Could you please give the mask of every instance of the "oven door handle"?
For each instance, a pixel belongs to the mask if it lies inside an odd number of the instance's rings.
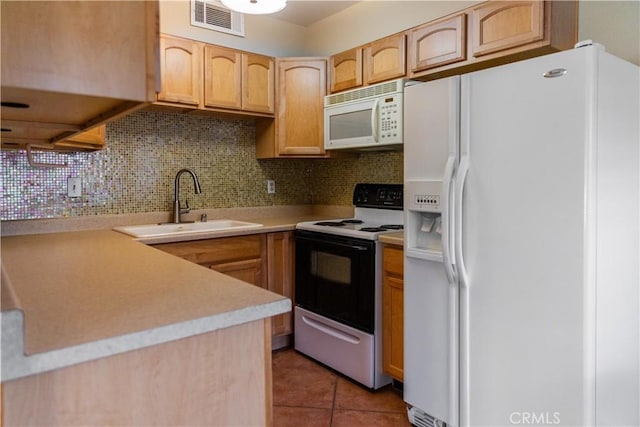
[[[348,342],[352,344],[357,344],[361,341],[359,338],[353,335],[344,332],[328,325],[323,324],[315,320],[303,315],[302,319],[307,325],[324,333],[332,336],[338,339]]]
[[[313,239],[307,238],[302,238],[298,237],[298,240],[306,240],[310,242],[315,243],[327,244],[335,247],[339,247],[360,251],[366,251],[371,249],[365,246],[361,246],[356,244],[352,245],[339,243],[335,242],[329,242],[322,240]]]

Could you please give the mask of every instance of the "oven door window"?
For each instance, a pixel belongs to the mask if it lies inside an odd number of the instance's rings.
[[[374,323],[375,261],[374,242],[333,237],[329,239],[299,236],[296,240],[296,303],[302,307],[337,321],[367,332],[373,332]]]

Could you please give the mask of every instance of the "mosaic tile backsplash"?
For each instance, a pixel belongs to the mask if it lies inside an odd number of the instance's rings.
[[[351,205],[351,191],[357,182],[402,183],[402,154],[397,152],[367,153],[348,159],[288,159],[256,160],[255,155],[255,122],[250,119],[232,119],[143,110],[107,124],[106,149],[90,153],[34,153],[34,160],[46,163],[68,163],[66,168],[47,169],[30,167],[24,151],[0,151],[2,170],[0,220],[34,219],[92,215],[171,211],[176,171],[186,167],[193,169],[199,177],[202,194],[194,194],[191,176],[183,174],[180,183],[181,201],[187,199],[193,209],[309,204]],[[80,177],[82,185],[82,197],[73,198],[67,197],[67,181],[68,177]],[[267,179],[276,180],[276,195],[266,194]]]

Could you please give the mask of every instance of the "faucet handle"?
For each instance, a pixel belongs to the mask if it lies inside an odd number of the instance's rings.
[[[190,212],[190,205],[189,207],[188,199],[185,199],[185,207],[179,207],[180,211],[180,213],[185,213],[185,214]]]

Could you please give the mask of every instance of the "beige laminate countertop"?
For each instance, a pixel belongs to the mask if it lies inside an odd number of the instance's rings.
[[[2,237],[2,381],[9,380],[119,353],[276,315],[291,310],[291,301],[287,298],[151,248],[125,235],[110,230],[97,230]]]
[[[401,246],[403,246],[404,242],[404,232],[397,232],[395,233],[381,234],[379,237],[380,242],[384,243],[385,244],[391,244]]]

